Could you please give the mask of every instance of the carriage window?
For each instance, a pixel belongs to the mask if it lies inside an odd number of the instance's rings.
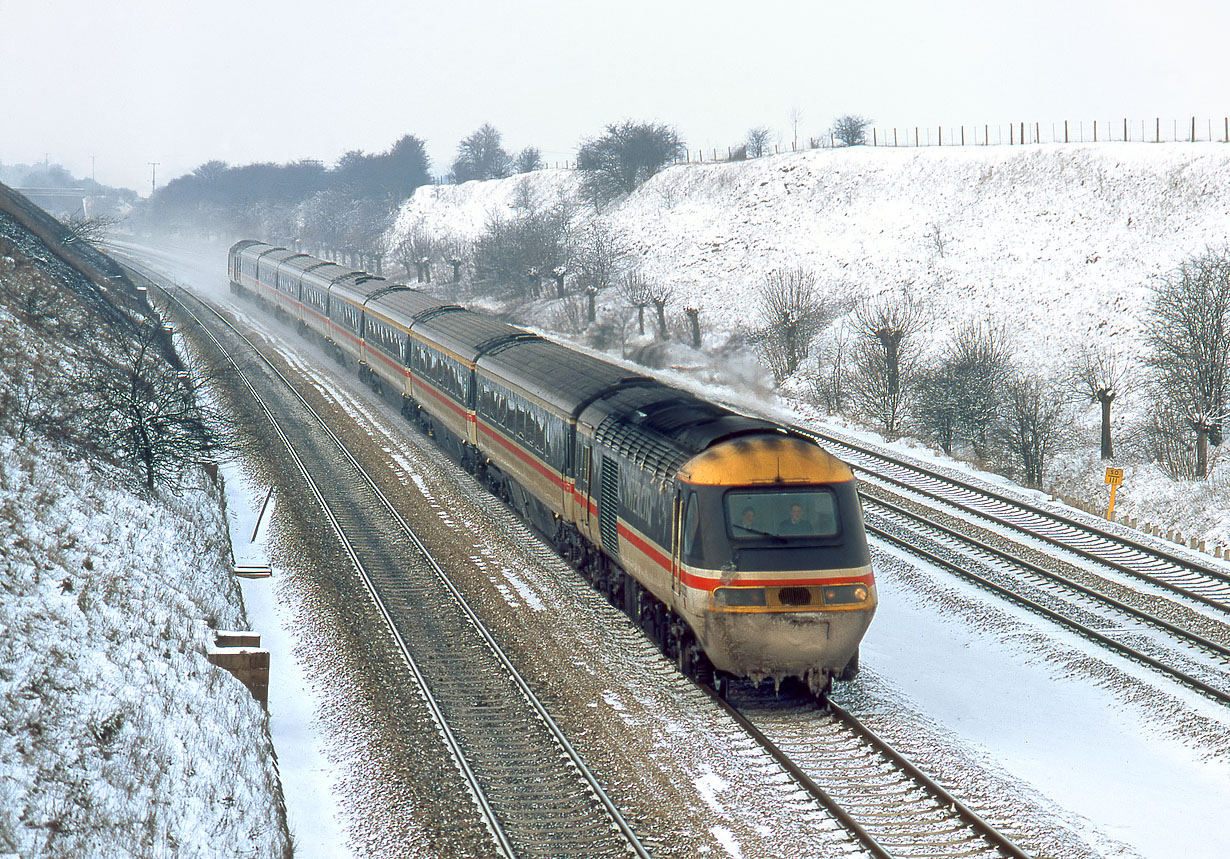
[[[736,539],[778,539],[828,537],[837,536],[839,528],[835,494],[826,488],[788,491],[732,491],[727,493],[725,501],[727,523],[730,536]]]

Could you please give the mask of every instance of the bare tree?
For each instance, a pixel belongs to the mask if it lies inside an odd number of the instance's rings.
[[[1150,398],[1151,404],[1143,423],[1130,438],[1141,455],[1148,461],[1157,463],[1168,475],[1177,480],[1188,480],[1197,478],[1197,447],[1192,436],[1190,424],[1184,415],[1175,409],[1172,401],[1162,392],[1154,392]],[[1215,454],[1210,457],[1209,467],[1216,458]]]
[[[936,365],[917,373],[913,411],[915,419],[924,432],[941,446],[945,453],[952,454],[953,442],[962,437],[973,446],[975,455],[980,459],[986,455],[990,433],[999,416],[1006,384],[1010,376],[1010,340],[1002,327],[973,322],[958,331],[941,355]]]
[[[946,241],[941,229],[941,224],[937,221],[933,221],[928,226],[928,237],[930,240],[932,248],[938,257],[943,258],[945,253],[945,249]]]
[[[528,173],[543,169],[544,165],[541,156],[541,151],[536,147],[530,146],[523,149],[517,156],[514,163],[513,173]]]
[[[818,374],[815,388],[819,402],[831,414],[840,414],[845,404],[850,375],[849,356],[851,349],[851,330],[847,322],[843,321],[832,328],[831,337],[817,356],[817,366]]]
[[[1146,330],[1151,353],[1148,360],[1156,378],[1154,389],[1171,401],[1171,408],[1183,416],[1196,435],[1196,477],[1203,478],[1208,474],[1208,443],[1220,444],[1227,405],[1227,382],[1230,371],[1230,257],[1225,250],[1209,250],[1202,255],[1183,262],[1175,272],[1161,279],[1155,287]]]
[[[1001,428],[1001,436],[1007,450],[1014,459],[1022,480],[1029,486],[1042,489],[1045,464],[1056,448],[1065,440],[1068,431],[1061,386],[1049,380],[1035,377],[1015,376],[1007,383],[1004,421]]]
[[[788,118],[791,125],[792,133],[792,149],[798,149],[798,132],[803,116],[803,110],[797,106],[793,106],[788,113]]]
[[[768,127],[755,127],[748,130],[745,140],[745,150],[747,158],[756,158],[769,154],[773,132]]]
[[[65,223],[68,229],[69,234],[64,240],[65,245],[82,241],[92,243],[105,241],[111,229],[123,219],[107,215],[88,217],[79,211],[68,217]]]
[[[669,339],[668,323],[665,310],[667,305],[673,297],[675,291],[674,287],[661,283],[650,283],[647,293],[650,303],[654,306],[658,324],[658,337],[662,340]]]
[[[1113,450],[1111,418],[1112,403],[1124,391],[1128,376],[1127,362],[1122,355],[1104,346],[1082,347],[1072,367],[1067,381],[1070,389],[1078,395],[1088,397],[1090,401],[1101,404],[1101,429],[1100,450],[1102,459],[1107,460],[1113,458]]]
[[[418,272],[422,259],[430,259],[437,255],[439,250],[437,242],[421,224],[415,224],[400,237],[390,249],[393,256],[405,269],[407,279],[412,278],[412,272]]]
[[[873,421],[891,438],[899,433],[916,358],[913,339],[922,323],[921,309],[908,293],[862,303],[855,312],[857,338],[853,353],[855,370],[849,388],[851,400],[862,414]]]
[[[81,384],[80,401],[91,430],[87,437],[93,447],[137,468],[147,488],[174,481],[186,466],[214,458],[223,447],[212,426],[220,421],[222,416],[206,412],[197,402],[186,372],[180,371],[164,358],[165,334],[153,325],[145,325],[132,340],[118,336],[102,342],[88,356],[89,373]]]
[[[512,161],[502,145],[502,135],[493,125],[486,123],[459,143],[457,154],[452,166],[452,180],[458,184],[472,180],[482,180],[507,177],[512,169]]]
[[[814,273],[801,268],[772,271],[760,285],[757,291],[761,325],[749,338],[772,372],[778,384],[795,372],[808,354],[811,340],[833,317],[833,303],[823,300],[816,287],[817,279]]]
[[[576,242],[573,261],[577,274],[576,282],[579,288],[596,293],[612,286],[627,268],[631,257],[631,250],[621,234],[602,218],[595,218],[581,230]]]
[[[609,124],[602,136],[585,142],[578,151],[577,166],[583,173],[583,190],[587,198],[598,208],[622,194],[628,194],[674,160],[685,148],[675,129],[662,124],[626,121],[621,124]]]
[[[638,332],[642,337],[645,333],[645,309],[652,303],[650,282],[639,271],[634,270],[629,272],[621,278],[618,285],[620,292],[627,302],[637,310]]]
[[[475,282],[491,293],[506,292],[517,298],[536,297],[543,276],[565,271],[572,262],[574,240],[572,233],[572,209],[565,200],[548,207],[531,200],[513,217],[494,215],[487,222],[485,232],[474,240],[473,249]],[[563,276],[557,278],[562,298]]]
[[[844,146],[862,145],[866,143],[866,129],[872,123],[871,119],[856,115],[844,115],[834,120],[831,132],[836,141]]]

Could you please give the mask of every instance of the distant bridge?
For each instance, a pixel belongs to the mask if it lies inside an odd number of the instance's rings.
[[[89,196],[89,192],[84,188],[39,188],[15,187],[12,189],[26,196],[78,198]]]

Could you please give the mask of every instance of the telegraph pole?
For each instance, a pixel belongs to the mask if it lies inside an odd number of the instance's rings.
[[[151,165],[152,170],[151,175],[151,197],[156,189],[156,168],[161,162],[146,162]]]

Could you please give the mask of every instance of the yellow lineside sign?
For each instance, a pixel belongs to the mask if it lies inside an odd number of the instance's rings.
[[[1105,483],[1114,486],[1122,485],[1123,480],[1123,469],[1119,468],[1107,467],[1105,474]]]

